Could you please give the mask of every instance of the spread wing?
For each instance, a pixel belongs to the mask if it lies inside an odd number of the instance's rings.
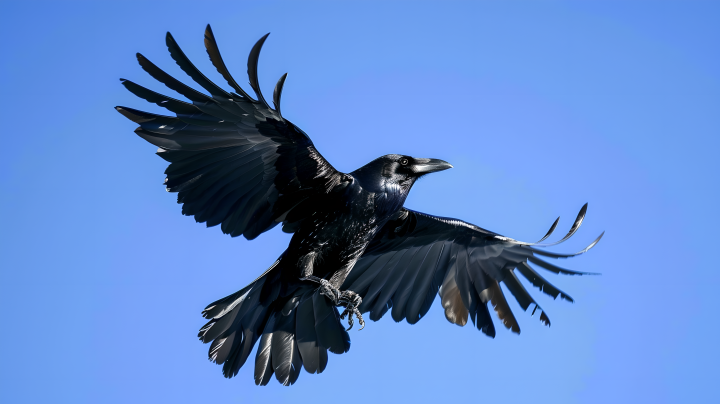
[[[198,92],[167,74],[139,53],[137,58],[142,68],[158,81],[187,98],[190,102],[181,101],[152,91],[128,80],[121,79],[123,85],[135,95],[169,110],[176,116],[157,115],[125,107],[115,107],[120,113],[140,125],[135,132],[141,137],[159,148],[157,154],[170,163],[166,171],[165,187],[168,191],[178,193],[178,203],[183,204],[182,213],[210,226],[221,225],[222,231],[234,237],[242,235],[251,240],[281,222],[288,224],[288,217],[297,222],[303,219],[302,214],[287,214],[301,202],[321,199],[346,177],[337,171],[319,154],[306,134],[280,115],[280,98],[287,73],[280,78],[273,93],[274,108],[270,107],[260,91],[257,72],[257,63],[262,45],[269,34],[261,38],[251,50],[248,60],[249,81],[257,99],[253,99],[234,80],[225,66],[209,24],[205,33],[205,45],[211,62],[236,92],[227,92],[206,78],[189,60],[169,33],[165,41],[172,57],[182,70],[210,94]],[[291,225],[284,230],[293,231]]]
[[[520,329],[499,284],[503,282],[525,311],[533,306],[533,314],[540,309],[540,321],[549,326],[550,320],[518,279],[518,272],[534,285],[555,298],[560,297],[572,302],[570,296],[556,288],[540,275],[529,263],[552,272],[571,275],[588,274],[560,268],[537,257],[566,258],[585,253],[600,240],[602,234],[589,246],[576,254],[557,254],[537,249],[551,244],[525,243],[505,237],[460,220],[429,215],[403,208],[394,220],[389,221],[378,233],[348,276],[341,288],[354,291],[362,296],[361,313],[370,312],[370,318],[376,322],[389,310],[396,323],[405,319],[413,325],[427,313],[435,298],[439,293],[446,317],[452,323],[463,326],[470,320],[485,334],[495,337],[495,329],[487,305],[488,301],[506,327],[519,334]],[[587,203],[582,209],[569,233],[561,241],[566,240],[576,232],[583,220],[587,207]],[[557,225],[557,220],[540,242],[548,238]]]

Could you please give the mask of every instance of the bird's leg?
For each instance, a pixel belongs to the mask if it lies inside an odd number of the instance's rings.
[[[309,280],[320,284],[319,293],[329,298],[335,306],[340,306],[345,307],[345,309],[340,316],[340,319],[345,319],[345,316],[348,316],[348,323],[349,327],[345,331],[349,331],[354,325],[353,315],[357,317],[362,330],[365,326],[365,322],[358,308],[362,302],[362,298],[354,292],[347,290],[341,291],[332,285],[332,283],[324,279],[311,275],[306,275],[308,276],[301,277],[300,280]]]
[[[358,308],[362,302],[362,298],[354,292],[348,290],[342,291],[335,287],[332,282],[313,275],[313,262],[315,257],[315,253],[310,253],[301,259],[302,273],[300,280],[304,281],[306,280],[318,283],[320,284],[319,290],[320,294],[329,298],[335,306],[343,306],[345,309],[339,318],[344,319],[347,314],[349,327],[345,330],[348,331],[354,326],[353,315],[357,317],[361,326],[360,331],[365,327],[365,322]]]
[[[303,281],[307,280],[315,282],[320,284],[319,290],[321,295],[327,296],[333,303],[334,305],[339,306],[343,294],[328,281],[324,279],[311,275],[307,275],[299,279]]]
[[[339,318],[344,319],[347,314],[348,318],[348,331],[354,326],[353,316],[356,316],[360,324],[360,331],[365,327],[365,323],[361,313],[358,308],[362,302],[362,298],[356,293],[349,290],[341,291],[341,294],[338,305],[346,307]],[[356,258],[339,270],[334,273],[330,280],[331,284],[340,286],[344,281],[354,265]]]
[[[320,294],[328,297],[336,306],[339,305],[341,294],[339,290],[326,280],[313,275],[314,263],[317,254],[316,252],[312,252],[305,255],[300,259],[299,264],[301,268],[301,275],[300,280],[304,281],[307,280],[315,282],[320,284]]]

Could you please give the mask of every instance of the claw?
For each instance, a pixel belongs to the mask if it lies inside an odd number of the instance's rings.
[[[365,325],[365,322],[360,312],[356,308],[355,312],[357,313],[355,313],[358,319],[359,323],[361,327],[358,329],[360,330],[364,329]]]
[[[348,317],[348,323],[349,327],[345,330],[347,331],[351,330],[354,325],[353,315],[357,317],[361,327],[358,329],[360,330],[364,329],[365,325],[364,319],[363,319],[362,315],[357,308],[346,308],[343,312],[340,317],[341,320],[345,319],[346,314]]]
[[[349,327],[345,329],[347,331],[351,330],[353,328],[354,322],[352,313],[346,308],[342,313],[340,316],[340,320],[344,320],[346,315],[350,314],[348,318],[348,323]]]
[[[364,328],[365,324],[364,320],[358,308],[362,302],[362,298],[357,294],[351,291],[343,291],[339,300],[340,305],[345,306],[346,308],[339,318],[344,319],[347,314],[348,318],[348,323],[349,327],[345,330],[348,331],[353,328],[354,324],[353,316],[357,317],[359,322],[361,326],[360,331]]]

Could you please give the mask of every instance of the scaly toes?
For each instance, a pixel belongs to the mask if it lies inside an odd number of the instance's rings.
[[[353,316],[357,311],[356,309],[348,308],[347,308],[341,313],[340,318],[342,320],[344,320],[347,315],[348,319],[348,323],[349,327],[345,330],[347,331],[351,330],[353,327],[354,323]]]
[[[320,294],[326,296],[331,300],[332,300],[335,305],[339,305],[342,296],[339,290],[331,285],[327,280],[321,279]]]
[[[351,330],[354,325],[354,321],[353,316],[357,317],[361,326],[360,330],[364,328],[365,324],[364,320],[358,308],[362,302],[362,298],[358,294],[351,291],[343,291],[340,296],[339,303],[347,308],[341,313],[340,319],[344,319],[346,315],[348,318],[348,323],[349,327],[345,330],[347,331]]]

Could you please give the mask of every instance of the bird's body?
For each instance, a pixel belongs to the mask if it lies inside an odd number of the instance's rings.
[[[385,199],[376,194],[365,189],[352,178],[347,185],[333,195],[324,204],[309,204],[313,211],[308,218],[296,230],[289,244],[286,254],[291,261],[300,263],[303,257],[315,254],[313,274],[321,278],[343,271],[341,268],[350,268],[360,256],[381,225],[400,207],[397,203],[390,202],[391,206],[386,206]],[[295,275],[299,276],[306,265],[300,264]]]
[[[539,307],[517,279],[516,271],[548,295],[573,300],[544,279],[528,263],[558,273],[578,275],[582,273],[560,268],[536,257],[565,258],[584,253],[599,241],[599,237],[587,248],[575,254],[556,254],[535,248],[558,244],[574,234],[584,218],[587,205],[582,208],[569,233],[555,244],[539,244],[555,230],[557,220],[539,243],[522,243],[460,220],[433,216],[404,208],[404,203],[415,181],[422,176],[452,167],[445,161],[394,154],[383,156],[350,173],[337,172],[317,151],[309,137],[280,114],[280,98],[286,75],[281,78],[273,93],[274,110],[265,100],[258,87],[257,60],[267,34],[251,49],[247,72],[258,99],[251,98],[228,73],[209,25],[205,34],[205,44],[212,63],[236,92],[227,92],[208,80],[187,58],[169,33],[166,40],[170,53],[179,66],[211,95],[187,87],[138,54],[140,65],[153,77],[190,100],[191,104],[159,94],[124,79],[123,84],[132,92],[175,113],[175,117],[152,114],[120,106],[117,111],[141,125],[135,133],[158,147],[158,154],[170,163],[165,184],[169,192],[177,192],[184,213],[209,226],[219,225],[224,233],[252,239],[280,224],[293,235],[287,249],[263,275],[241,290],[209,305],[202,313],[209,321],[197,334],[203,342],[210,342],[209,358],[222,365],[225,377],[235,376],[256,344],[255,383],[266,385],[273,374],[282,384],[294,384],[302,368],[311,373],[322,372],[327,364],[327,352],[342,353],[350,349],[350,337],[340,322],[346,314],[351,328],[354,315],[364,327],[363,312],[376,321],[389,311],[394,320],[415,323],[425,315],[438,294],[449,322],[463,326],[470,320],[487,336],[496,336],[488,304],[507,328],[519,334],[519,327],[498,283],[504,283],[525,311],[534,304],[533,315]],[[541,309],[540,319],[549,326],[549,320]],[[341,316],[336,307],[346,307]]]

